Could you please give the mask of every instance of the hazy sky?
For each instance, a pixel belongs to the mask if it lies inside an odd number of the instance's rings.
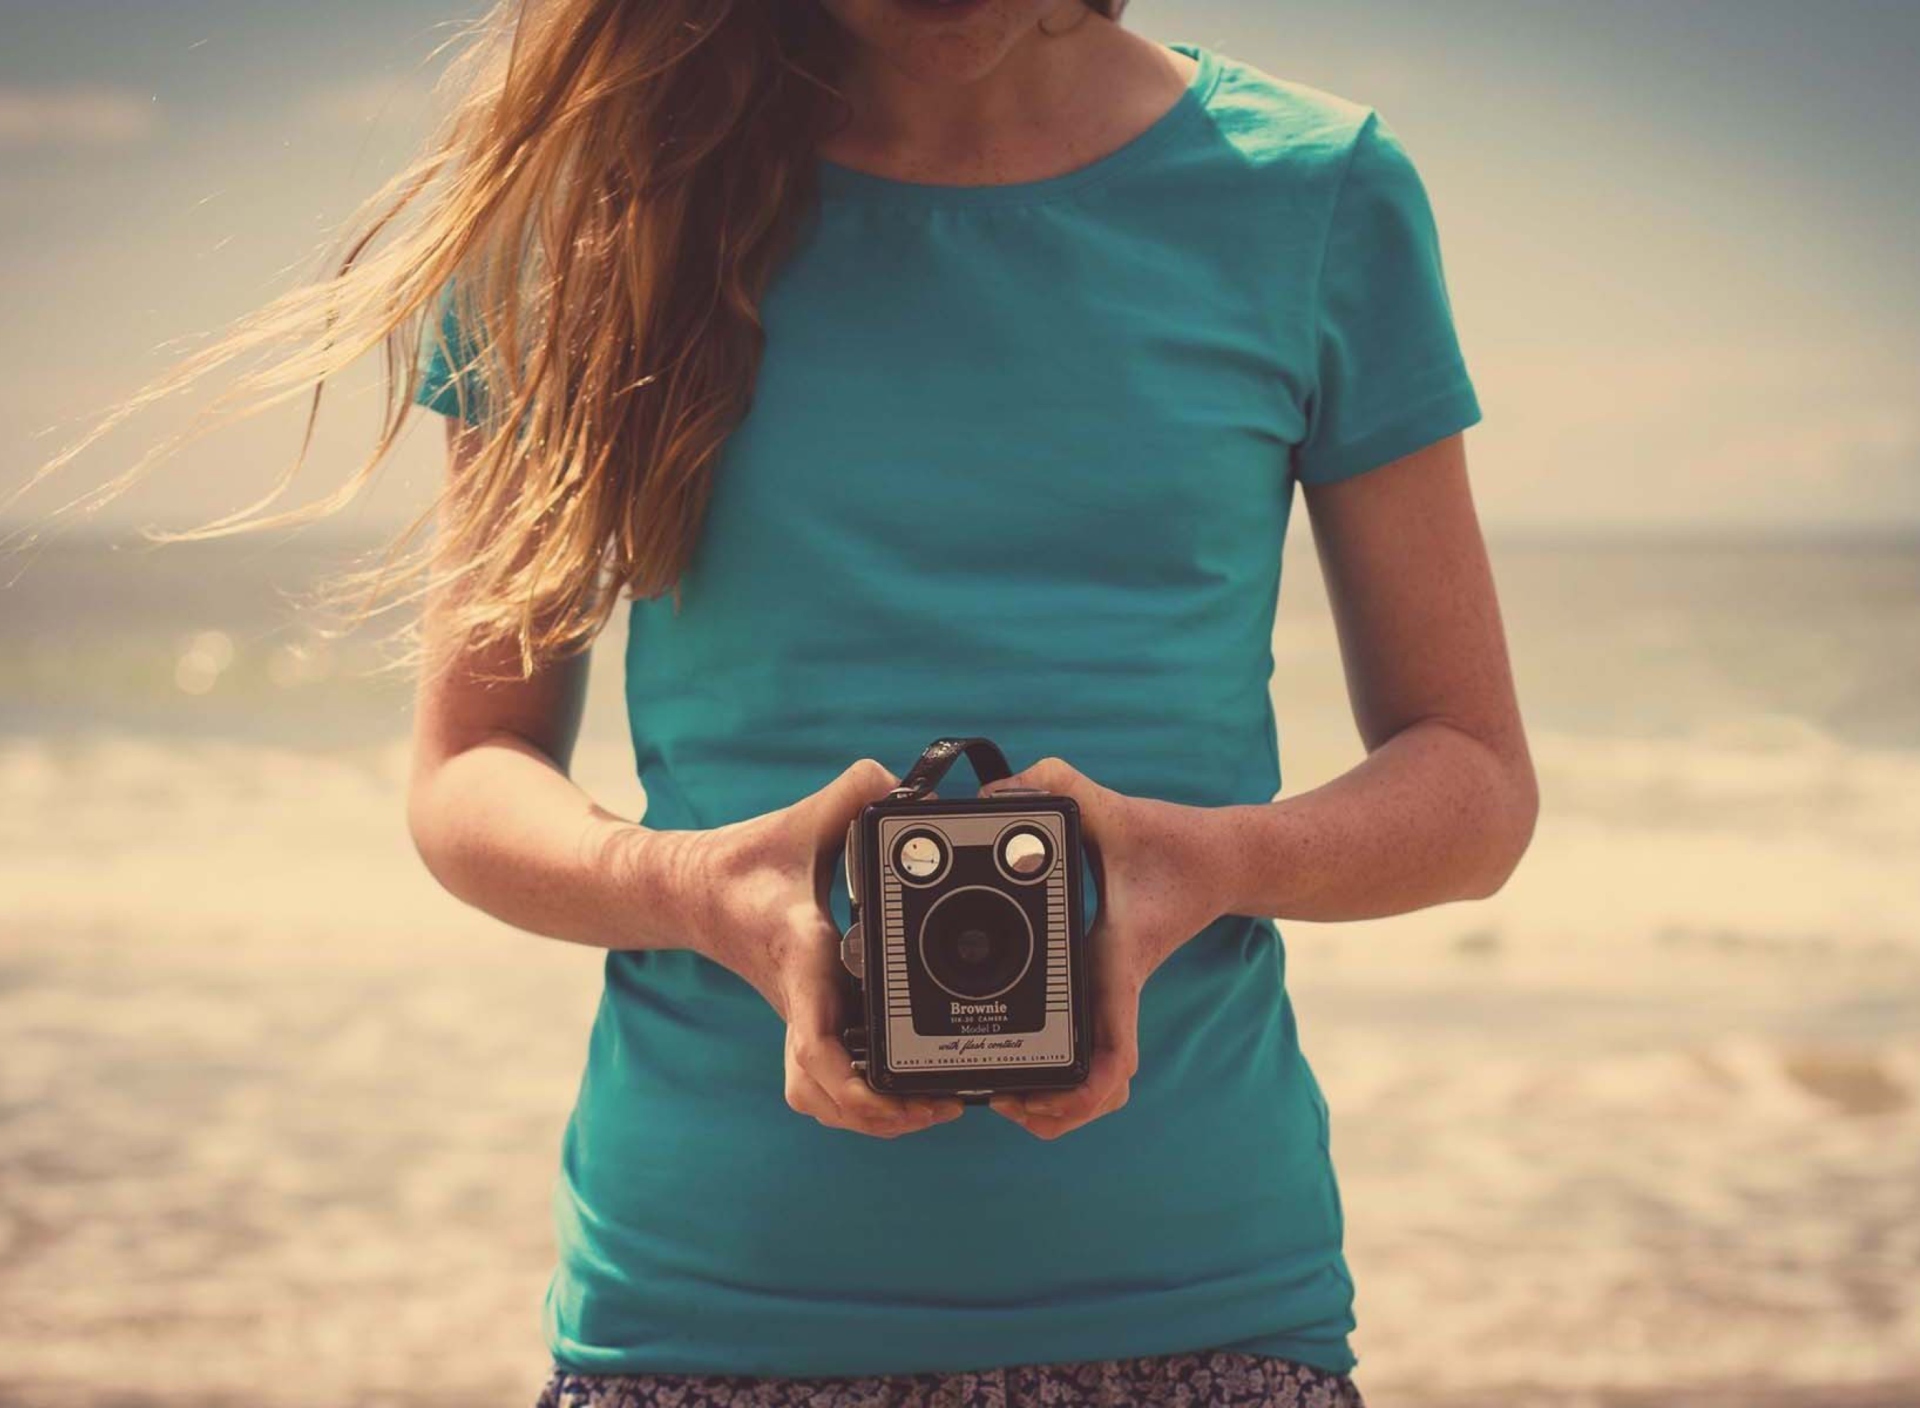
[[[1275,0],[1132,0],[1125,23],[1160,40],[1188,40],[1378,108],[1406,142],[1434,198],[1456,316],[1487,419],[1468,435],[1477,499],[1490,528],[1920,526],[1920,82],[1920,4],[1762,0],[1352,0],[1314,7]],[[414,143],[425,115],[430,50],[472,6],[423,0],[332,0],[326,4],[0,0],[0,485],[10,487],[94,410],[165,364],[164,343],[203,336],[311,266],[325,239]],[[289,419],[207,441],[130,504],[117,521],[181,518],[233,506],[267,479],[293,445]],[[435,464],[433,440],[416,434],[392,484],[367,509],[386,522]],[[340,469],[366,423],[347,409],[324,444],[313,483]],[[118,467],[165,418],[150,418],[105,443],[88,463],[93,478]]]

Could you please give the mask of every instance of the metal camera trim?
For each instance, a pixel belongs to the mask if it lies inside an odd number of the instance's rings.
[[[1075,861],[1082,849],[1080,809],[1071,797],[1034,788],[1000,788],[982,796],[946,798],[892,794],[864,806],[848,825],[845,844],[845,873],[854,916],[841,944],[847,1027],[843,1035],[856,1068],[875,1089],[890,1093],[930,1092],[955,1095],[968,1103],[984,1103],[994,1092],[1070,1088],[1084,1083],[1092,1069],[1093,1019],[1085,926],[1084,865]],[[995,812],[1050,814],[1059,824],[1052,862],[1033,878],[1006,873],[999,850],[1007,832],[1027,820],[1025,816],[1009,817],[993,836],[993,866],[1007,884],[1022,890],[1057,879],[1064,887],[1064,962],[1069,1060],[1035,1065],[967,1066],[944,1069],[898,1070],[889,1067],[885,973],[880,830],[884,818],[908,818],[944,835],[943,817],[989,818]],[[950,875],[955,850],[948,838],[948,862],[941,875]],[[901,882],[907,891],[921,894],[928,887]],[[1045,951],[1036,931],[1034,953]]]
[[[1037,828],[1024,818],[1016,818],[1005,825],[995,837],[992,846],[993,861],[998,872],[1014,883],[1024,886],[1042,884],[1063,861],[1060,851],[1052,836]],[[1030,876],[1015,874],[1004,862],[1005,845],[1009,836],[1024,833],[1040,836],[1048,855],[1047,864]]]
[[[938,884],[950,874],[954,863],[954,844],[950,838],[932,824],[905,828],[889,849],[888,863],[903,883],[918,889],[930,888]],[[911,876],[899,862],[899,854],[918,834],[924,834],[933,838],[941,854],[941,866],[931,875],[924,878]]]

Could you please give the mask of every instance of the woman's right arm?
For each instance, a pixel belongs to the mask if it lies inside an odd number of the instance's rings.
[[[626,949],[687,946],[696,928],[689,902],[702,892],[696,874],[699,832],[656,830],[619,818],[596,804],[567,774],[581,715],[588,668],[586,651],[540,668],[527,680],[493,680],[518,664],[507,648],[466,653],[441,670],[423,672],[417,691],[407,817],[414,844],[432,875],[454,896],[519,928],[541,935],[598,947]],[[448,474],[457,478],[479,446],[479,435],[448,417]],[[447,603],[444,594],[428,602],[424,622],[429,652],[438,645]]]
[[[431,873],[454,896],[520,928],[540,935],[608,949],[688,948],[724,966],[754,987],[786,1023],[784,1092],[789,1106],[830,1126],[890,1138],[962,1113],[958,1100],[882,1095],[855,1071],[840,1036],[839,936],[826,904],[831,858],[857,811],[900,781],[871,757],[856,760],[822,788],[784,808],[709,829],[658,830],[616,816],[598,805],[567,775],[584,702],[588,654],[540,666],[525,680],[501,680],[518,662],[501,646],[496,654],[470,650],[445,667],[423,672],[418,691],[407,814],[414,843]],[[448,417],[448,474],[458,483],[480,437]],[[429,658],[438,659],[447,599],[429,600],[423,622]]]

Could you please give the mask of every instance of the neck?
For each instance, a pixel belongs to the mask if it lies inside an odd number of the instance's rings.
[[[1134,84],[1143,66],[1165,66],[1157,45],[1141,39],[1076,0],[1067,0],[1038,27],[1026,31],[988,71],[970,79],[938,82],[921,78],[859,44],[850,49],[840,75],[840,86],[854,109],[852,121],[820,149],[827,158],[899,175],[1016,173],[1055,153],[1098,141],[1094,130],[1113,112],[1115,90]]]

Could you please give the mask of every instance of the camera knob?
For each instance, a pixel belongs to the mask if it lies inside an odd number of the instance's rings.
[[[866,1027],[857,1025],[846,1028],[842,1033],[842,1041],[849,1054],[851,1067],[857,1072],[864,1072],[868,1069],[869,1061],[868,1035]]]
[[[842,963],[855,978],[864,981],[864,946],[863,923],[856,920],[841,938],[840,954]]]

